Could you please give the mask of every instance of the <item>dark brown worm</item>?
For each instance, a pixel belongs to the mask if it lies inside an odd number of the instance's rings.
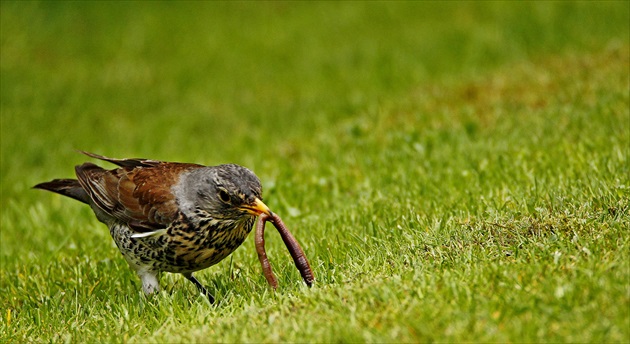
[[[278,215],[272,212],[272,215],[261,214],[256,225],[255,242],[257,253],[263,269],[263,273],[268,282],[273,289],[277,289],[278,284],[277,279],[273,272],[265,251],[264,244],[264,227],[266,221],[271,221],[279,232],[294,261],[295,264],[306,284],[310,287],[314,281],[314,276],[309,263],[305,255],[298,242],[286,227]]]
[[[274,290],[277,289],[278,285],[277,279],[274,274],[271,267],[270,263],[267,257],[264,245],[265,245],[264,234],[265,222],[268,220],[269,216],[265,214],[261,214],[256,224],[255,239],[255,245],[259,260],[262,266],[263,273],[269,284]]]

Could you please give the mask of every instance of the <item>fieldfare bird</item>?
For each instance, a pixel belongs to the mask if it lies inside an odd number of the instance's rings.
[[[108,226],[112,237],[127,262],[140,278],[144,293],[149,294],[159,291],[159,277],[161,272],[181,273],[214,303],[214,298],[200,282],[193,276],[194,272],[207,268],[223,260],[244,242],[251,230],[257,216],[261,214],[274,215],[262,201],[262,186],[256,175],[247,168],[233,164],[211,166],[140,159],[115,159],[84,152],[88,156],[115,164],[118,168],[107,170],[88,162],[75,167],[77,179],[56,179],[33,187],[58,193],[90,205],[98,220]]]

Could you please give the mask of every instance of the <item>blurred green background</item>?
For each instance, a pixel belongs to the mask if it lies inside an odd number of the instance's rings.
[[[327,133],[346,119],[360,116],[370,108],[405,95],[423,84],[437,80],[455,80],[513,61],[565,51],[602,49],[613,40],[624,45],[628,37],[627,2],[507,2],[367,2],[318,3],[274,2],[2,2],[2,155],[10,158],[10,163],[2,163],[3,184],[21,190],[31,182],[69,171],[67,161],[81,161],[72,149],[81,149],[116,156],[145,156],[175,160],[192,160],[210,164],[226,161],[249,163],[286,160],[293,142],[308,139],[311,145],[326,145]]]
[[[630,116],[628,112],[629,1],[551,2],[17,2],[0,2],[1,144],[1,237],[0,338],[9,341],[268,341],[568,341],[629,341],[628,234]],[[178,275],[161,279],[167,293],[149,301],[139,294],[138,283],[87,206],[29,188],[50,178],[73,177],[73,166],[88,160],[75,150],[85,150],[113,157],[136,157],[207,164],[238,163],[253,169],[263,182],[266,203],[282,217],[304,247],[318,277],[318,286],[308,293],[296,283],[300,279],[276,236],[266,239],[283,291],[269,295],[250,240],[227,261],[197,275],[225,302],[211,310]]]

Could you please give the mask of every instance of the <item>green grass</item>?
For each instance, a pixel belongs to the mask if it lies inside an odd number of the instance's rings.
[[[629,2],[274,3],[95,3],[1,2],[1,227],[0,342],[404,342],[427,341],[522,342],[630,342],[630,195]],[[162,278],[163,292],[151,298],[141,294],[139,281],[116,250],[107,230],[84,205],[69,199],[29,188],[40,181],[72,176],[73,166],[86,160],[75,148],[115,157],[137,157],[213,164],[235,162],[252,168],[263,181],[266,203],[281,216],[304,247],[318,281],[312,289],[304,287],[278,235],[268,230],[267,248],[281,285],[277,293],[270,291],[261,273],[251,238],[223,263],[197,274],[221,302],[211,307],[187,280],[169,273]]]

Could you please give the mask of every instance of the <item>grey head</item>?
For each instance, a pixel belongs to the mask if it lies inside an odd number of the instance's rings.
[[[259,179],[250,169],[234,164],[227,164],[217,166],[196,168],[182,175],[179,181],[173,188],[180,210],[189,218],[194,218],[200,210],[215,219],[220,220],[240,221],[265,213],[270,215],[271,211],[262,201],[262,187]]]

